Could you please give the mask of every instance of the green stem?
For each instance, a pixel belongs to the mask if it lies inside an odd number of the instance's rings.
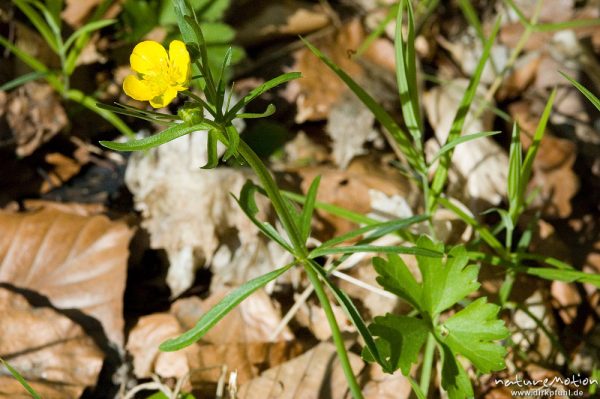
[[[333,339],[343,371],[354,399],[363,399],[362,393],[351,366],[341,333],[333,312],[330,301],[325,292],[322,284],[316,272],[308,265],[304,262],[304,268],[324,311],[331,329]]]
[[[270,199],[276,212],[280,219],[291,241],[296,253],[294,255],[301,260],[306,257],[308,253],[304,242],[302,241],[300,233],[291,213],[290,210],[270,173],[256,154],[243,140],[240,140],[238,149],[240,154],[254,171],[257,175],[263,186],[267,195]]]
[[[422,369],[421,374],[420,382],[420,386],[421,390],[425,396],[427,395],[431,380],[431,374],[433,365],[435,345],[435,339],[433,335],[429,333],[428,337],[425,350]]]
[[[240,140],[238,149],[239,153],[254,171],[260,180],[267,195],[270,199],[293,245],[296,258],[303,264],[309,279],[314,288],[329,323],[339,359],[354,399],[363,399],[360,387],[353,373],[351,366],[341,333],[333,312],[330,301],[325,292],[322,284],[318,276],[308,263],[307,258],[308,252],[305,244],[302,239],[296,223],[293,218],[288,204],[283,197],[272,176],[255,152],[242,140]]]
[[[79,90],[72,89],[63,93],[65,97],[80,104],[99,115],[110,123],[122,133],[129,138],[134,138],[135,134],[119,117],[112,112],[98,107],[96,104],[97,100],[94,98],[86,95]]]

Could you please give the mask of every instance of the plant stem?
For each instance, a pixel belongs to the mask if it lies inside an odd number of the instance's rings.
[[[324,311],[331,329],[333,339],[338,355],[340,363],[342,367],[351,392],[354,398],[355,399],[363,399],[362,393],[351,366],[341,333],[333,312],[330,301],[325,292],[322,284],[317,274],[310,266],[305,263],[303,263],[305,270],[310,281],[314,288],[318,298]]]
[[[240,140],[238,149],[239,153],[254,171],[260,180],[267,195],[270,199],[276,212],[289,236],[295,251],[294,255],[303,265],[309,279],[315,290],[326,316],[332,332],[333,339],[338,355],[343,370],[354,399],[363,399],[360,387],[354,375],[339,327],[336,320],[328,297],[318,276],[308,263],[307,256],[308,252],[299,232],[298,227],[292,216],[291,210],[283,197],[272,176],[255,152],[242,140]]]
[[[435,339],[433,335],[429,333],[426,345],[421,373],[420,383],[420,387],[422,391],[425,396],[427,395],[430,383],[431,377],[431,373],[433,365],[434,352],[435,348]]]

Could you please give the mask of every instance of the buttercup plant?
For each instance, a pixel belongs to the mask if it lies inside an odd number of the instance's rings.
[[[497,342],[508,337],[508,330],[498,316],[500,307],[487,302],[487,298],[472,299],[471,295],[479,288],[477,263],[482,261],[506,267],[508,276],[521,272],[549,279],[590,282],[600,287],[600,278],[578,271],[553,259],[526,254],[524,242],[515,253],[509,241],[503,246],[491,230],[483,226],[443,194],[453,149],[464,142],[497,133],[484,132],[462,136],[466,114],[473,101],[478,83],[499,26],[497,22],[485,46],[481,60],[468,87],[447,139],[433,160],[426,162],[423,149],[423,133],[417,93],[414,41],[415,31],[410,4],[402,0],[398,9],[397,26],[401,27],[404,10],[408,12],[408,34],[405,40],[400,28],[396,36],[397,77],[404,119],[409,133],[404,132],[390,115],[354,81],[307,41],[307,46],[343,79],[373,113],[401,150],[409,174],[424,192],[426,214],[405,219],[382,222],[316,201],[320,178],[314,179],[305,197],[281,191],[263,162],[242,139],[232,122],[236,119],[266,117],[276,111],[272,103],[261,115],[241,112],[245,106],[266,91],[301,76],[295,72],[283,74],[259,86],[233,105],[226,95],[226,71],[231,61],[231,51],[225,55],[219,77],[211,72],[206,43],[193,9],[186,0],[173,0],[174,6],[184,43],[175,41],[170,44],[169,53],[157,42],[143,42],[137,45],[131,56],[131,66],[135,73],[124,81],[125,93],[156,108],[166,107],[180,92],[189,100],[177,115],[137,109],[122,105],[101,105],[105,109],[167,125],[166,129],[152,136],[129,142],[100,142],[106,147],[121,151],[146,150],[195,131],[206,130],[208,162],[203,168],[215,168],[219,163],[217,143],[222,142],[227,148],[221,159],[236,158],[253,169],[260,182],[260,186],[248,181],[236,199],[241,208],[263,234],[294,256],[292,262],[237,287],[203,316],[191,330],[162,344],[161,350],[174,351],[196,342],[232,309],[255,291],[294,267],[302,267],[314,289],[329,323],[339,359],[354,399],[363,398],[360,386],[352,370],[342,336],[325,289],[329,289],[355,326],[364,343],[363,358],[380,364],[385,372],[392,373],[399,369],[407,376],[417,396],[424,399],[430,385],[436,349],[441,363],[442,386],[452,399],[460,399],[474,395],[470,380],[458,357],[466,358],[483,373],[503,369],[506,350]],[[360,251],[389,255],[374,261],[379,283],[386,289],[409,303],[415,310],[412,316],[386,315],[378,318],[368,327],[347,294],[332,282],[329,275],[347,257]],[[432,228],[432,216],[439,205],[449,209],[475,228],[482,240],[492,248],[494,255],[479,251],[470,244],[449,248],[426,236],[416,237],[408,230],[410,226],[427,220]],[[316,208],[321,208],[366,226],[325,242],[312,250],[306,245],[311,233],[311,219]],[[506,214],[504,229],[512,236],[512,227],[523,209],[524,184],[529,180],[534,150],[520,163],[516,146],[512,153],[510,192],[514,206]],[[281,234],[272,224],[259,220],[254,197],[258,192],[269,198],[285,234]],[[422,278],[418,283],[397,254],[416,255]],[[372,243],[386,234],[399,234],[410,246],[377,246]],[[424,345],[420,385],[409,376]],[[189,81],[201,77],[205,83],[202,97],[187,90]],[[337,254],[343,255],[326,269],[316,262],[317,258]],[[542,261],[551,267],[535,267],[522,264],[524,260]],[[552,96],[538,129],[543,133],[552,101]],[[511,279],[507,277],[504,299],[508,298]],[[434,167],[433,179],[431,185],[427,175]],[[461,308],[449,317],[443,313],[456,309]],[[343,245],[352,239],[359,239],[354,245]]]

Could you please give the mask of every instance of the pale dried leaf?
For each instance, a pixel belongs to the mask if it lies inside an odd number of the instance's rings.
[[[347,398],[348,387],[334,345],[330,343],[322,343],[300,356],[279,366],[270,369],[262,373],[260,377],[256,378],[241,386],[238,395],[238,399],[306,399],[310,398],[329,399],[342,399]],[[358,355],[349,352],[350,362],[354,373],[358,374],[364,366],[362,361]]]
[[[54,89],[46,83],[29,82],[10,93],[7,106],[7,120],[17,144],[16,152],[18,156],[27,156],[34,152],[39,146],[48,141],[64,128],[68,122],[66,114]]]
[[[491,204],[498,205],[506,193],[506,185],[508,166],[508,157],[505,151],[494,141],[489,136],[461,144],[455,148],[452,160],[452,169],[457,173],[449,175],[449,191],[471,207],[478,207]],[[447,138],[454,118],[468,81],[464,79],[456,79],[447,85],[435,87],[424,95],[424,104],[428,119],[433,128],[438,143],[445,143]],[[473,112],[478,109],[479,102],[475,102],[466,118],[464,132],[466,134],[488,131],[492,130],[493,112],[489,109],[484,110],[480,118],[474,119]]]
[[[408,399],[412,391],[412,388],[408,379],[399,372],[397,372],[391,375],[383,372],[380,366],[372,366],[370,369],[370,380],[363,389],[363,392],[365,399]]]
[[[77,399],[86,387],[95,385],[102,366],[104,355],[82,328],[67,317],[48,307],[33,308],[22,295],[0,287],[0,356],[7,361],[46,398]],[[23,387],[19,391],[15,380],[11,377],[6,369],[2,368],[0,372],[0,398],[14,398],[18,392],[23,393]]]
[[[167,339],[176,337],[184,332],[175,316],[168,313],[156,313],[141,318],[130,333],[126,348],[133,357],[134,374],[139,378],[146,378],[156,374],[165,378],[172,377],[181,378],[198,366],[199,346],[194,344],[175,352],[163,352],[159,350],[159,345]]]
[[[47,297],[54,306],[63,309],[78,309],[88,315],[96,318],[101,322],[107,338],[122,346],[123,334],[122,298],[125,286],[128,246],[132,232],[124,223],[110,221],[106,216],[93,216],[85,217],[52,209],[42,209],[34,212],[14,213],[0,211],[0,281],[19,287],[35,291]]]
[[[283,250],[267,242],[237,204],[231,194],[238,195],[244,183],[254,175],[246,169],[221,168],[210,170],[199,169],[206,161],[206,132],[197,132],[170,142],[146,153],[133,153],[128,165],[125,178],[126,184],[134,195],[135,208],[142,212],[144,219],[142,224],[150,233],[152,248],[165,249],[171,265],[166,279],[173,296],[177,296],[192,285],[196,269],[205,265],[213,267],[214,277],[212,283],[213,290],[227,284],[238,285],[249,279],[268,272],[281,265]],[[262,212],[261,218],[268,218],[269,209],[263,196],[257,196],[257,203]]]

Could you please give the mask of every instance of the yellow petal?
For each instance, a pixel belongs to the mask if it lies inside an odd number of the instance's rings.
[[[136,45],[130,57],[131,68],[136,72],[142,74],[157,74],[161,72],[161,67],[166,68],[168,61],[168,56],[164,47],[156,41],[143,41]]]
[[[162,95],[154,97],[155,98],[150,99],[150,105],[155,108],[162,108],[167,106],[177,95],[177,91],[174,87],[169,87]]]
[[[171,67],[171,77],[180,85],[187,85],[187,81],[189,80],[189,74],[191,70],[190,65],[190,56],[184,43],[178,40],[173,40],[169,46],[169,56]]]
[[[147,101],[155,97],[155,95],[146,81],[140,79],[133,75],[128,75],[125,79],[123,83],[123,88],[126,94],[131,97],[139,101]]]

